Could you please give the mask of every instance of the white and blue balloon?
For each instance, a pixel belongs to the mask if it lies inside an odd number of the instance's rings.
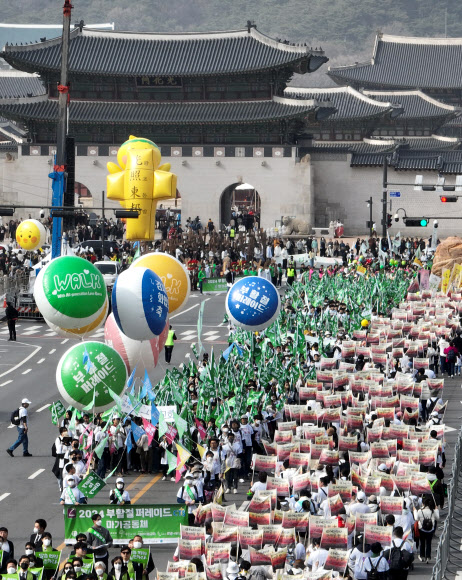
[[[140,267],[127,270],[119,275],[113,287],[112,294],[112,307],[116,324],[126,336],[134,340],[150,340],[161,334],[165,327],[168,315],[169,306],[167,293],[159,276],[149,269]]]
[[[280,310],[280,296],[275,286],[269,281],[263,278],[255,276],[243,278],[234,283],[229,292],[226,299],[226,310],[229,317],[235,325],[246,330],[253,331],[259,331],[264,329],[271,325],[277,318]]]

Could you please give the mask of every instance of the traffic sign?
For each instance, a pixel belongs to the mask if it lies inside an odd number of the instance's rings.
[[[399,191],[390,191],[389,194],[390,198],[400,198],[401,196],[401,192]]]

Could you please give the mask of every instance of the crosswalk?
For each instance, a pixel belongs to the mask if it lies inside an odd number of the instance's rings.
[[[23,337],[40,335],[49,338],[59,335],[43,323],[38,325],[24,323],[20,323],[16,325],[17,335]],[[219,327],[215,330],[211,330],[202,332],[201,337],[202,342],[208,342],[210,343],[223,341],[227,341],[228,337],[228,332],[226,327]],[[179,341],[186,342],[192,342],[197,341],[198,335],[196,326],[192,329],[176,332]],[[102,338],[104,335],[104,328],[100,328],[91,335],[85,338]],[[10,334],[6,325],[0,328],[0,336],[7,336]]]
[[[17,335],[24,336],[42,335],[48,337],[58,336],[58,334],[44,324],[38,325],[34,325],[24,324],[16,324],[16,329]],[[93,334],[87,338],[100,338],[104,336],[104,328],[100,328]],[[8,329],[6,326],[0,329],[0,336],[10,335]]]

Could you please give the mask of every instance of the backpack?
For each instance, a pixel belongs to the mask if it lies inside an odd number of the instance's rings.
[[[423,510],[421,510],[422,514],[424,517],[421,527],[422,530],[425,531],[432,531],[433,529],[433,522],[431,516],[430,518],[426,518],[423,512]]]
[[[414,559],[414,555],[409,552],[403,548],[404,541],[400,547],[397,547],[393,540],[392,546],[389,552],[388,560],[390,571],[396,571],[405,569],[409,567]]]
[[[372,569],[367,571],[367,580],[381,580],[386,577],[386,572],[378,572],[378,567],[383,556],[380,556],[375,566],[372,563],[372,561],[370,557],[369,558],[371,568]]]
[[[452,349],[450,350],[449,350],[446,356],[447,360],[451,362],[455,360],[456,356],[456,354],[454,350]]]
[[[19,408],[16,408],[11,414],[10,420],[13,425],[18,426],[20,425],[21,421],[20,422],[19,412]]]

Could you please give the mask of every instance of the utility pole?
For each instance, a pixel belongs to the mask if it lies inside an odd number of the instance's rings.
[[[373,200],[372,195],[366,202],[369,208],[369,224],[370,238],[374,237],[373,236]]]
[[[386,154],[384,155],[383,170],[383,183],[382,206],[382,237],[387,239],[387,213],[388,193],[387,189],[388,183],[387,175],[388,165],[388,159]]]
[[[105,252],[104,254],[105,233],[105,193],[103,189],[102,194],[102,221],[101,230],[102,250],[102,259],[104,258]]]
[[[70,33],[70,28],[72,7],[71,0],[64,0],[63,13],[63,25],[61,49],[61,70],[60,83],[58,86],[58,109],[59,113],[57,131],[57,149],[53,173],[49,174],[52,180],[52,206],[62,206],[64,195],[66,175],[66,139],[68,127],[68,109],[70,96],[69,91],[68,68]],[[52,259],[60,256],[61,252],[62,224],[62,218],[53,218],[52,243]]]

